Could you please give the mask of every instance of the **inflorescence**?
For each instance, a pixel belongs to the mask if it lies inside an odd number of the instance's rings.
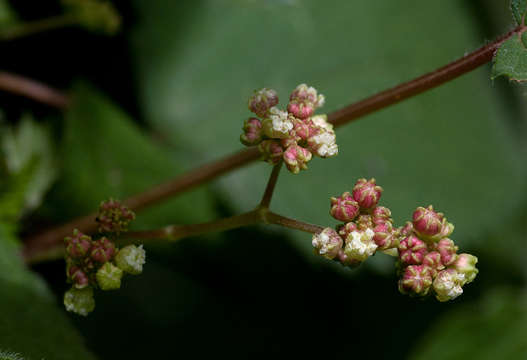
[[[332,124],[328,123],[326,115],[313,115],[316,109],[324,105],[325,99],[323,95],[317,93],[316,89],[300,83],[291,94],[289,103],[285,112],[277,108],[278,98],[275,90],[265,88],[255,92],[250,98],[248,104],[249,110],[259,117],[250,117],[244,123],[243,132],[239,139],[245,146],[257,146],[262,155],[262,159],[274,165],[283,160],[289,171],[295,174],[307,168],[307,163],[312,159],[313,155],[324,158],[338,155],[338,148]]]
[[[75,229],[72,236],[64,238],[66,254],[66,273],[68,282],[72,283],[72,287],[64,294],[64,304],[67,310],[84,316],[93,311],[95,305],[93,294],[93,289],[110,290],[120,289],[121,279],[125,273],[136,275],[141,273],[145,260],[145,252],[142,246],[128,245],[118,250],[113,240],[121,233],[127,231],[129,223],[135,218],[135,214],[129,209],[118,201],[111,199],[107,202],[102,202],[99,209],[99,214],[96,219],[99,224],[99,237],[95,239]]]
[[[399,278],[398,285],[400,293],[421,297],[432,294],[441,302],[451,300],[462,294],[464,285],[473,281],[479,270],[475,267],[478,258],[469,254],[457,254],[458,248],[449,237],[455,228],[441,213],[436,213],[431,205],[427,208],[418,207],[413,214],[413,222],[407,222],[404,227],[394,228],[389,208],[377,206],[383,190],[374,180],[359,179],[353,189],[352,193],[346,192],[339,197],[332,197],[330,213],[335,219],[344,222],[333,229],[328,227],[313,236],[312,244],[317,254],[337,261],[344,265],[353,267],[357,266],[378,251],[396,252],[398,257],[396,267]]]

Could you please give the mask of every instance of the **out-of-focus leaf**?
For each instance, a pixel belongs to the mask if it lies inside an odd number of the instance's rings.
[[[0,319],[0,345],[3,350],[19,353],[26,359],[95,359],[85,348],[79,335],[69,322],[63,310],[57,307],[57,301],[51,294],[42,280],[36,275],[27,270],[21,260],[12,227],[4,223],[0,223],[0,287],[2,291],[0,298],[0,308],[2,312]]]
[[[511,5],[510,3],[512,13],[515,20],[518,25],[522,24],[524,20],[524,18],[527,12],[527,0],[511,0]]]
[[[66,115],[64,137],[61,149],[63,163],[62,175],[59,182],[52,192],[46,204],[48,212],[59,220],[91,212],[98,208],[100,202],[111,197],[121,199],[144,190],[161,182],[168,180],[182,172],[182,168],[169,158],[167,154],[133,124],[126,114],[92,88],[82,85],[77,87],[75,100]],[[146,226],[150,227],[163,225],[179,221],[183,222],[206,221],[212,216],[211,203],[207,196],[207,192],[202,189],[186,194],[140,214],[134,223],[136,227]]]
[[[525,359],[527,355],[527,302],[524,294],[502,289],[489,294],[477,305],[471,304],[458,308],[442,316],[436,324],[420,339],[414,342],[417,346],[414,351],[413,359],[433,360],[438,359],[466,359],[491,360],[498,359],[509,360]]]
[[[527,34],[523,33],[521,37],[515,35],[511,38],[503,43],[498,50],[493,60],[492,79],[496,78],[500,76],[505,76],[514,81],[522,82],[527,80],[527,50],[526,46],[527,42]]]
[[[139,19],[132,43],[138,71],[137,75],[143,108],[148,121],[183,151],[201,152],[201,160],[210,160],[242,148],[238,141],[242,121],[251,115],[246,108],[246,100],[254,88],[269,87],[277,89],[284,107],[290,91],[301,82],[313,85],[326,95],[327,104],[323,111],[332,111],[375,92],[429,71],[478,46],[483,40],[477,33],[476,23],[467,16],[463,3],[456,0],[437,2],[418,2],[407,0],[394,2],[340,1],[258,1],[212,0],[189,4],[135,1]],[[351,189],[358,177],[375,177],[385,190],[381,202],[392,209],[397,224],[402,224],[417,206],[433,204],[457,226],[453,236],[462,249],[466,246],[501,246],[505,243],[482,244],[482,234],[501,224],[495,218],[505,216],[518,206],[520,199],[510,195],[524,189],[525,164],[506,125],[509,114],[504,110],[488,79],[488,69],[481,69],[425,94],[337,130],[340,154],[333,159],[311,161],[309,170],[295,176],[285,171],[281,174],[272,206],[276,211],[322,225],[330,225],[329,197]],[[253,207],[258,202],[271,169],[267,164],[260,163],[223,177],[221,187],[239,210]],[[312,258],[309,235],[291,231]]]
[[[8,0],[0,0],[0,28],[10,25],[13,23],[17,22],[17,17],[10,5]]]

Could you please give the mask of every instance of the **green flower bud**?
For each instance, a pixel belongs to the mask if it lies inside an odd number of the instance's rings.
[[[138,246],[132,245],[128,245],[120,250],[115,257],[115,262],[117,266],[125,272],[135,275],[141,274],[145,261],[145,251],[142,245]]]
[[[90,287],[79,289],[73,287],[65,293],[64,298],[64,304],[67,311],[75,313],[79,315],[86,316],[95,309],[95,303],[93,295],[93,289]]]
[[[473,281],[478,273],[478,270],[475,265],[478,261],[478,258],[470,254],[463,253],[458,256],[454,264],[453,263],[453,268],[459,273],[465,275],[465,283],[469,283]]]
[[[104,263],[99,269],[96,274],[97,283],[102,290],[112,290],[119,289],[121,284],[121,279],[123,275],[123,271],[118,267],[109,262]]]

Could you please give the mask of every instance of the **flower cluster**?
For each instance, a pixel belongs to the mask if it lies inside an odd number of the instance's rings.
[[[323,105],[325,100],[324,96],[317,93],[316,89],[300,83],[291,94],[289,103],[285,112],[277,108],[278,98],[276,91],[264,88],[256,92],[249,98],[248,109],[259,117],[250,117],[244,122],[243,131],[240,137],[241,142],[247,146],[257,146],[264,160],[272,164],[276,164],[283,160],[289,171],[296,174],[301,170],[307,169],[307,163],[312,159],[313,155],[324,158],[338,155],[338,148],[332,124],[328,123],[326,115],[313,115],[315,110]]]
[[[424,296],[432,292],[440,302],[451,300],[462,294],[464,285],[473,281],[479,271],[475,266],[478,260],[475,256],[468,254],[457,254],[458,248],[449,237],[454,230],[454,226],[448,222],[442,213],[436,213],[431,205],[427,208],[418,207],[413,214],[413,221],[407,223],[401,232],[401,239],[398,249],[399,256],[398,265],[400,275],[399,290],[403,293],[413,296]]]
[[[414,296],[422,296],[433,294],[440,301],[452,300],[461,294],[464,285],[473,281],[478,272],[476,268],[477,258],[469,254],[457,254],[458,247],[448,237],[452,234],[454,226],[446,220],[443,214],[435,212],[432,206],[426,208],[420,207],[413,213],[413,221],[400,228],[394,228],[389,208],[377,206],[383,189],[375,184],[375,180],[359,179],[353,189],[352,193],[346,192],[339,197],[332,197],[330,213],[335,219],[344,222],[333,229],[328,227],[313,236],[312,244],[317,254],[349,266],[357,266],[379,250],[397,253],[398,259],[397,266],[400,277],[398,284],[400,292]]]
[[[119,249],[109,237],[117,235],[121,232],[125,231],[130,219],[135,217],[132,211],[114,200],[101,203],[98,219],[104,219],[100,223],[99,232],[108,234],[95,239],[75,229],[73,235],[64,239],[66,256],[66,273],[68,282],[72,283],[72,287],[64,294],[64,303],[67,310],[85,316],[95,308],[95,302],[93,296],[93,289],[98,288],[102,290],[111,290],[120,289],[121,279],[125,273],[137,275],[141,273],[145,260],[145,252],[142,246],[129,245]]]

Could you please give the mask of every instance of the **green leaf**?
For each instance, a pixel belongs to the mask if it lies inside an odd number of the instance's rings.
[[[143,111],[152,125],[182,150],[198,153],[189,162],[217,159],[221,155],[243,149],[238,140],[243,120],[251,115],[247,109],[247,99],[255,88],[270,87],[278,90],[283,108],[286,104],[289,93],[298,84],[304,82],[315,87],[326,96],[327,104],[321,111],[330,112],[373,93],[420,75],[446,63],[481,43],[482,36],[471,30],[478,26],[466,16],[464,5],[456,0],[437,2],[418,2],[407,0],[394,2],[320,1],[260,1],[218,0],[189,5],[135,1],[139,19],[132,41]],[[525,183],[525,162],[506,124],[511,118],[489,83],[486,69],[480,69],[439,88],[339,129],[336,134],[341,153],[334,159],[315,159],[309,163],[310,169],[296,176],[282,171],[271,207],[279,213],[322,225],[334,224],[328,213],[330,196],[350,190],[358,177],[375,177],[385,190],[381,202],[392,209],[397,225],[409,219],[416,206],[432,204],[457,226],[453,236],[460,248],[484,246],[506,246],[507,241],[485,244],[481,235],[501,225],[495,218],[505,216],[519,205],[521,198],[510,194],[522,193]],[[220,185],[239,212],[254,207],[263,192],[271,167],[262,162],[222,177]],[[309,258],[313,258],[309,235],[291,231]],[[423,13],[435,14],[433,18],[423,17]]]
[[[2,315],[0,319],[0,337],[2,350],[18,353],[26,359],[95,359],[85,348],[81,338],[68,320],[64,310],[57,307],[57,302],[61,302],[52,295],[42,280],[35,274],[26,269],[20,258],[12,226],[0,222],[0,287],[2,291],[0,298],[0,308]]]
[[[524,18],[527,12],[527,0],[511,0],[510,6],[513,14],[513,16],[517,24],[520,25],[524,23]]]
[[[168,180],[183,172],[182,168],[146,135],[146,130],[138,128],[123,111],[93,89],[85,85],[79,85],[76,89],[74,102],[66,114],[63,141],[61,148],[63,167],[61,179],[46,201],[46,213],[62,221],[74,216],[92,212],[98,208],[100,202],[111,197],[121,199],[148,189],[157,184]],[[213,214],[206,190],[200,189],[172,199],[160,205],[141,213],[133,224],[137,227],[155,227],[177,222],[207,221]]]
[[[14,23],[18,20],[16,15],[14,11],[12,9],[10,5],[8,0],[0,0],[0,28]]]
[[[492,79],[494,79],[500,76],[505,76],[514,81],[522,82],[527,80],[527,50],[526,46],[527,40],[527,33],[524,33],[520,36],[514,35],[500,46],[493,60]]]
[[[525,294],[502,289],[490,293],[479,303],[466,305],[453,310],[442,316],[440,320],[418,341],[414,342],[417,346],[411,358],[416,360],[423,359],[429,360],[440,359],[470,359],[487,360],[500,359],[509,360],[524,359],[527,352],[527,342],[525,338],[527,331],[527,309],[525,305]]]

